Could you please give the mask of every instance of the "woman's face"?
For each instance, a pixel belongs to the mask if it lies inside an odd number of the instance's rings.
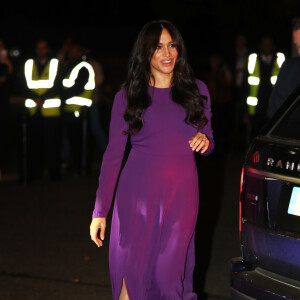
[[[159,73],[162,74],[172,74],[178,54],[177,50],[168,31],[165,29],[163,29],[160,38],[157,48],[154,53],[152,57],[150,62],[151,66],[151,72],[154,76]]]

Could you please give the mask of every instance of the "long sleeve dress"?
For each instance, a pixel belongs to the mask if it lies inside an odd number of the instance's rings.
[[[131,136],[131,143],[132,147],[125,165],[120,175],[116,192],[112,218],[109,251],[109,264],[113,299],[118,300],[124,278],[130,300],[192,300],[197,299],[197,295],[192,291],[195,254],[194,245],[194,234],[198,210],[198,179],[194,153],[191,149],[188,141],[197,133],[197,129],[185,123],[186,112],[183,107],[172,101],[171,88],[157,88],[149,86],[148,91],[151,98],[151,104],[143,114],[143,127],[139,132]],[[125,88],[121,90],[116,94],[112,110],[109,138],[109,143],[103,157],[103,162],[101,167],[93,217],[106,217],[110,207],[121,165],[128,136],[123,132],[129,128],[123,117],[127,104]],[[195,80],[201,95],[207,96],[204,112],[208,120],[207,126],[198,130],[206,134],[211,144],[204,155],[210,154],[214,146],[211,124],[211,114],[209,93],[205,84],[199,80]]]

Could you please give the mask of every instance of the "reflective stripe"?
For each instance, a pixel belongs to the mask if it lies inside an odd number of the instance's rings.
[[[251,85],[259,85],[260,79],[259,77],[253,76],[249,76],[248,79],[248,83]]]
[[[30,99],[26,99],[25,102],[25,107],[29,108],[33,108],[37,106],[36,102],[34,100]]]
[[[49,79],[45,80],[33,80],[32,77],[33,63],[34,63],[33,59],[30,59],[26,61],[25,66],[25,76],[27,83],[28,88],[31,89],[48,88],[52,88],[54,84],[54,82],[57,72],[58,64],[58,60],[56,59],[51,59],[49,69]]]
[[[248,61],[248,70],[251,75],[254,71],[255,66],[257,57],[257,55],[258,54],[254,53],[250,55]]]
[[[61,105],[61,100],[59,99],[48,99],[44,101],[43,107],[45,108],[49,108],[60,107]]]
[[[258,98],[249,96],[248,98],[247,96],[247,104],[253,106],[257,106],[258,100]]]
[[[272,85],[275,85],[277,80],[277,76],[273,76],[270,78]]]
[[[55,108],[60,107],[61,104],[61,100],[59,99],[48,99],[44,101],[43,108]],[[35,101],[31,99],[26,99],[25,102],[25,107],[30,108],[36,107],[37,105]]]
[[[63,82],[63,86],[67,88],[69,88],[73,86],[80,70],[82,67],[86,67],[88,69],[89,73],[89,78],[84,88],[87,90],[91,90],[95,89],[95,74],[93,68],[89,63],[85,62],[81,62],[73,69],[68,79],[64,79]]]
[[[285,55],[282,53],[278,52],[277,55],[277,63],[279,67],[280,68],[285,60]]]
[[[71,105],[73,104],[82,106],[86,106],[90,107],[92,104],[92,100],[87,98],[75,96],[75,97],[70,98],[65,101],[65,103]]]

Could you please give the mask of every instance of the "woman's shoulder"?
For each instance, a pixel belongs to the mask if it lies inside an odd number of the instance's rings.
[[[122,86],[121,86],[117,92],[116,91],[115,98],[122,98],[126,97],[126,87]]]
[[[115,94],[114,101],[113,100],[113,105],[119,107],[126,107],[127,105],[127,97],[126,88],[122,86]]]
[[[119,100],[124,102],[125,101],[126,103],[127,99],[127,91],[125,86],[121,86],[118,91],[117,91],[115,95],[115,99],[119,99]]]
[[[196,85],[198,86],[199,92],[201,95],[206,95],[207,97],[208,93],[208,89],[207,86],[204,82],[199,79],[196,78],[195,81]]]

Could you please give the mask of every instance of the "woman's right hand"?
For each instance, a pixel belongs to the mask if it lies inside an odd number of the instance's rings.
[[[93,240],[96,244],[98,247],[103,246],[103,241],[105,237],[106,222],[106,218],[93,218],[90,227],[90,232],[91,240]],[[100,228],[100,240],[98,237],[98,231]]]

